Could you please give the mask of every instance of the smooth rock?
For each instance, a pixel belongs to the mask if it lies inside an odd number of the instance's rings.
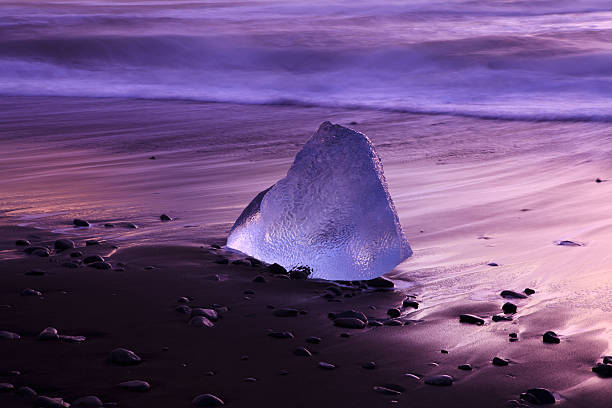
[[[416,309],[420,308],[419,307],[419,303],[409,298],[408,298],[403,301],[402,306],[406,308],[409,307]]]
[[[31,245],[30,241],[23,239],[19,239],[15,241],[15,245],[18,246],[29,246]]]
[[[63,262],[61,265],[64,267],[68,268],[75,269],[79,267],[79,263],[74,261],[66,261],[68,262]]]
[[[218,397],[212,394],[202,394],[197,396],[192,400],[192,404],[197,407],[214,407],[223,406],[224,402]]]
[[[599,375],[600,377],[604,378],[608,378],[612,377],[612,364],[607,364],[597,363],[592,369],[592,371]]]
[[[372,370],[376,368],[376,364],[373,360],[362,365],[362,368],[370,370]]]
[[[396,318],[400,316],[401,315],[401,311],[397,308],[392,308],[387,311],[387,315],[388,315],[393,318]]]
[[[299,347],[294,350],[293,354],[297,356],[301,356],[308,357],[312,356],[312,354],[309,350],[304,347]]]
[[[71,259],[72,258],[78,258],[83,256],[83,253],[79,251],[75,251],[70,254]]]
[[[537,292],[533,289],[529,288],[525,288],[524,291],[525,294],[527,295],[531,295],[536,293]]]
[[[360,320],[366,323],[368,322],[368,318],[361,312],[353,310],[349,310],[338,313],[333,313],[329,315],[332,319],[347,318],[355,318]]]
[[[311,336],[305,339],[306,342],[312,344],[317,344],[321,343],[322,339],[319,337]]]
[[[81,343],[87,340],[85,336],[77,336],[63,335],[59,335],[59,340],[70,343]]]
[[[122,365],[134,365],[140,363],[142,360],[137,354],[130,350],[123,348],[118,348],[110,352],[109,358],[110,362],[115,364]]]
[[[462,364],[458,366],[458,369],[465,371],[470,371],[472,370],[472,366],[470,364],[466,363],[467,364]]]
[[[325,370],[333,370],[337,367],[336,366],[330,363],[324,362],[319,362],[318,365],[321,368]]]
[[[532,388],[521,394],[520,397],[521,399],[533,404],[537,405],[541,405],[554,404],[556,400],[553,394],[548,390],[544,388]]]
[[[511,321],[514,319],[510,316],[500,315],[495,315],[491,318],[494,322],[507,321]]]
[[[16,340],[20,339],[20,335],[16,333],[7,331],[0,331],[0,339],[5,340]]]
[[[59,239],[54,242],[54,248],[58,251],[62,251],[70,249],[75,248],[75,245],[73,241],[68,239]]]
[[[205,308],[201,308],[197,307],[198,308],[192,308],[191,313],[191,317],[198,316],[202,316],[206,317],[209,321],[216,322],[218,319],[218,315],[216,311],[212,309]]]
[[[506,366],[509,364],[509,360],[498,357],[494,357],[492,361],[492,364],[496,366]]]
[[[100,408],[104,406],[103,402],[96,396],[91,395],[87,396],[81,397],[72,402],[72,408]]]
[[[448,375],[434,375],[426,377],[424,379],[425,384],[437,386],[451,386],[454,380],[453,377],[452,377]]]
[[[385,385],[375,386],[373,387],[374,391],[384,394],[389,395],[399,395],[405,391],[405,387],[395,384],[383,384]]]
[[[334,325],[340,327],[345,328],[358,329],[362,329],[366,327],[366,322],[357,318],[345,317],[341,318],[336,318],[334,321]]]
[[[503,304],[502,309],[504,313],[509,314],[513,314],[517,312],[517,306],[514,304],[510,302],[507,302]]]
[[[287,275],[288,273],[286,269],[282,266],[277,263],[274,263],[268,266],[268,272],[272,273],[273,274],[278,274]]]
[[[500,294],[500,296],[504,298],[519,299],[525,299],[528,297],[524,294],[520,293],[510,290],[503,290]]]
[[[299,312],[297,309],[287,308],[283,308],[279,309],[275,309],[273,312],[274,316],[279,317],[294,317],[298,316]]]
[[[369,287],[379,289],[390,289],[394,288],[394,283],[390,280],[386,278],[382,277],[379,277],[372,279],[365,281],[365,282]]]
[[[556,344],[560,343],[560,340],[558,336],[555,332],[551,331],[547,331],[543,336],[543,342],[549,344]]]
[[[253,280],[253,282],[258,283],[266,283],[266,280],[264,276],[260,275],[257,275]]]
[[[73,222],[74,225],[80,227],[88,227],[90,226],[89,222],[86,221],[81,219],[74,219]]]
[[[131,381],[127,381],[119,383],[118,386],[129,391],[138,392],[145,392],[150,390],[151,388],[150,384],[148,382],[140,380],[129,380]]]
[[[47,327],[37,336],[38,340],[46,340],[44,341],[51,340],[59,340],[58,330],[52,327]]]
[[[10,383],[6,383],[0,382],[0,393],[12,392],[16,388]]]
[[[38,291],[31,288],[25,288],[21,293],[22,296],[42,296],[42,293]]]
[[[479,325],[484,325],[485,321],[481,318],[477,316],[470,314],[461,314],[459,318],[460,323],[465,323]]]
[[[194,316],[189,320],[188,324],[189,326],[200,327],[212,327],[215,325],[209,319],[204,316]]]
[[[94,239],[89,239],[91,240],[86,240],[85,243],[86,246],[93,246],[100,245],[100,243],[99,241]]]
[[[169,216],[166,214],[161,214],[160,216],[160,220],[163,221],[172,221],[173,219]]]
[[[33,404],[35,408],[66,408],[70,407],[70,404],[66,402],[61,398],[53,398],[45,396],[39,396],[35,399]]]
[[[112,265],[110,263],[106,262],[95,262],[90,264],[86,265],[88,266],[99,270],[108,270],[112,269]]]
[[[38,395],[36,391],[31,388],[26,386],[22,386],[22,387],[17,388],[16,393],[18,396],[25,397],[34,397]]]
[[[183,314],[191,314],[191,309],[189,306],[185,305],[179,305],[175,308],[175,312],[176,311]]]
[[[269,330],[268,332],[268,336],[273,338],[280,339],[292,339],[295,337],[294,336],[291,332],[287,331],[279,331]]]

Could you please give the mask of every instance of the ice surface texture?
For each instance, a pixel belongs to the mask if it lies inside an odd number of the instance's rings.
[[[325,121],[297,155],[286,176],[268,189],[258,194],[237,219],[229,234],[227,246],[269,263],[278,263],[288,269],[303,265],[312,268],[312,277],[334,280],[366,280],[383,275],[413,253],[405,237],[386,183],[381,160],[370,140],[362,133]]]

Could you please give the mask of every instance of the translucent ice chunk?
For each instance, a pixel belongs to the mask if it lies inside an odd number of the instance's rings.
[[[413,253],[405,237],[387,187],[381,160],[366,135],[325,121],[297,155],[285,178],[258,194],[244,210],[231,229],[227,242],[227,246],[269,263],[277,263],[288,269],[298,266],[308,266],[312,271],[312,277],[334,280],[364,280],[382,276]]]

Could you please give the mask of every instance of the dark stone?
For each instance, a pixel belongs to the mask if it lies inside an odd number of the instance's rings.
[[[112,269],[112,265],[110,263],[104,262],[96,262],[88,265],[87,266],[97,269],[102,270],[108,270]]]
[[[129,223],[125,223],[125,227],[131,229],[137,229],[138,227],[134,223],[128,222]]]
[[[220,246],[216,244],[212,244],[211,247],[211,248],[216,249],[221,249],[221,246]]]
[[[223,406],[224,402],[218,397],[214,395],[210,394],[202,394],[195,397],[192,401],[192,405],[199,407],[214,407]]]
[[[603,181],[599,178],[596,178],[595,182],[597,183],[601,183]]]
[[[383,323],[380,321],[369,320],[368,325],[374,327],[378,327],[383,326]]]
[[[491,318],[494,322],[507,321],[511,321],[513,320],[511,316],[499,315],[495,315]]]
[[[82,336],[75,336],[63,335],[59,335],[59,340],[70,343],[81,343],[85,341],[86,339],[86,337]]]
[[[404,324],[403,322],[397,319],[389,319],[384,321],[384,325],[389,326],[403,326]]]
[[[160,220],[163,221],[172,221],[172,218],[166,214],[162,214],[161,216],[160,214]]]
[[[86,240],[85,242],[86,246],[93,246],[98,245],[101,243],[97,240],[93,239],[89,240]]]
[[[109,356],[109,361],[114,364],[121,365],[133,365],[138,364],[143,360],[132,351],[127,349],[121,348],[117,348],[112,351]]]
[[[491,262],[487,264],[488,266],[495,267],[499,266],[499,264],[494,262]]]
[[[334,295],[338,296],[342,294],[341,290],[338,287],[334,286],[330,286],[325,289]]]
[[[536,293],[534,289],[529,288],[525,288],[527,289],[524,289],[524,293],[527,295],[531,295]]]
[[[34,269],[25,273],[25,275],[30,276],[41,276],[45,275],[46,272],[44,270],[38,269]]]
[[[197,316],[203,316],[212,321],[215,322],[218,320],[218,314],[216,310],[207,308],[201,308],[197,307],[199,308],[193,308],[191,311],[191,315],[192,317]]]
[[[441,354],[447,354],[450,353],[446,350],[442,349],[441,352]]]
[[[317,344],[321,343],[322,339],[319,337],[312,336],[307,338],[306,337],[306,342],[312,344]]]
[[[400,316],[401,315],[401,311],[397,308],[392,308],[387,311],[387,315],[388,315],[393,318],[396,318]]]
[[[104,226],[106,228],[114,228],[115,226],[114,224],[110,223],[105,223]]]
[[[259,260],[255,258],[251,257],[247,257],[246,260],[250,263],[252,267],[258,267],[263,266],[263,263]]]
[[[229,264],[229,260],[227,258],[223,257],[220,257],[215,260],[216,265],[217,264]]]
[[[72,402],[72,407],[77,408],[102,408],[104,405],[98,397],[92,395],[88,396],[81,397]]]
[[[402,302],[403,307],[410,307],[416,309],[420,308],[419,307],[419,303],[409,298],[407,298]]]
[[[150,384],[148,382],[140,380],[132,380],[130,381],[126,381],[118,384],[119,387],[133,392],[146,392],[150,390],[151,388]]]
[[[578,247],[583,245],[581,244],[573,241],[567,240],[564,240],[557,242],[557,245],[561,246],[565,246]]]
[[[451,386],[454,380],[451,376],[447,375],[433,375],[431,376],[425,377],[424,380],[425,384],[437,386]]]
[[[276,274],[280,274],[284,275],[288,274],[287,270],[282,266],[276,263],[274,263],[268,266],[268,271],[271,273]]]
[[[233,265],[239,265],[246,266],[250,266],[250,263],[246,261],[239,259],[241,260],[235,260],[230,263]]]
[[[334,325],[339,327],[346,328],[358,329],[362,329],[366,327],[366,322],[357,318],[351,317],[343,317],[339,318],[334,319]]]
[[[89,227],[90,225],[90,223],[84,220],[80,219],[74,219],[73,222],[74,225],[80,227]]]
[[[349,338],[350,336],[350,334],[348,333],[342,333],[341,332],[340,337],[345,338]]]
[[[510,302],[507,302],[503,304],[502,309],[504,313],[509,314],[513,314],[517,312],[517,306],[514,304]]]
[[[2,331],[4,330],[0,331],[0,340],[17,340],[21,338],[19,334],[7,331]],[[0,373],[0,375],[3,375],[5,373]]]
[[[612,356],[604,356],[603,359],[603,363],[606,364],[612,364]]]
[[[292,339],[295,337],[294,336],[291,332],[287,331],[277,331],[269,330],[268,335],[270,337],[278,339]]]
[[[520,397],[521,399],[533,404],[538,405],[554,404],[556,401],[554,396],[549,390],[542,388],[533,388],[528,390],[524,393],[521,393]]]
[[[506,366],[509,364],[509,360],[498,357],[494,357],[492,361],[492,364],[496,366]]]
[[[301,280],[308,279],[308,277],[311,273],[310,269],[308,268],[302,268],[298,269],[290,270],[289,275],[290,279],[295,280]]]
[[[560,343],[560,340],[555,332],[551,331],[547,331],[543,336],[543,342],[549,344],[556,344]]]
[[[104,258],[102,256],[98,255],[93,255],[84,258],[83,261],[84,264],[90,264],[98,262],[105,262]]]
[[[179,305],[175,308],[175,312],[176,311],[183,314],[191,314],[191,309],[189,306],[185,305]]]
[[[338,313],[330,313],[328,316],[333,319],[346,318],[356,318],[364,322],[365,323],[369,322],[368,321],[367,317],[361,312],[353,310],[348,310]]]
[[[394,285],[392,281],[383,277],[379,277],[369,280],[367,280],[366,283],[369,287],[383,289],[389,289],[394,288]]]
[[[293,354],[297,356],[301,356],[308,357],[312,356],[312,354],[309,350],[304,347],[299,347],[294,350]]]
[[[282,309],[277,309],[273,311],[274,316],[281,317],[294,317],[298,316],[299,312],[297,309],[285,308],[280,308]]]
[[[0,393],[10,392],[14,391],[15,387],[14,388],[13,384],[0,382]]]
[[[458,369],[465,371],[470,371],[472,370],[472,366],[470,364],[466,363],[467,364],[462,364],[458,366]]]
[[[38,291],[31,288],[25,288],[21,293],[22,296],[42,296],[42,293]]]
[[[465,323],[479,325],[484,325],[485,321],[481,318],[477,316],[470,314],[461,314],[459,318],[460,323]]]
[[[30,246],[30,241],[23,239],[19,239],[15,241],[15,245],[18,246]]]
[[[372,361],[371,361],[362,365],[363,368],[365,369],[372,370],[376,368],[376,363]]]
[[[75,248],[75,245],[73,241],[68,239],[59,239],[54,242],[54,248],[58,251],[63,251],[69,249]]]
[[[255,293],[255,291],[250,289],[248,289],[243,292],[246,295],[254,295]]]
[[[31,388],[26,386],[22,386],[17,389],[16,392],[17,395],[23,397],[33,397],[37,396],[37,392]]]
[[[380,386],[375,386],[373,387],[374,391],[384,394],[389,395],[399,395],[404,392],[406,388],[402,386],[394,384],[384,384]]]
[[[257,275],[253,280],[253,282],[258,283],[266,283],[266,280],[264,276],[260,275]]]
[[[522,299],[526,299],[528,297],[524,294],[509,290],[504,290],[499,294],[504,298]]]
[[[180,297],[177,299],[177,303],[189,303],[190,299],[186,297],[182,296],[184,297]]]
[[[64,402],[62,398],[53,398],[45,396],[38,396],[33,403],[34,407],[39,408],[65,408],[70,407],[70,404]]]
[[[29,255],[33,255],[41,257],[48,257],[50,254],[50,249],[46,247],[40,246],[29,246],[24,249],[24,253],[25,253]]]
[[[337,367],[336,366],[330,363],[324,362],[319,362],[318,365],[321,369],[328,370],[333,370]]]
[[[600,377],[604,378],[608,378],[612,377],[612,364],[603,363],[597,363],[592,369],[592,371],[599,375]]]
[[[79,251],[75,251],[70,254],[70,257],[74,258],[78,258],[83,256],[83,253]]]

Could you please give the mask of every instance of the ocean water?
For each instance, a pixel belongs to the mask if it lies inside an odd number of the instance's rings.
[[[612,3],[608,0],[448,0],[378,1],[374,0],[272,1],[126,1],[90,0],[37,1],[0,0],[0,95],[48,95],[100,97],[171,98],[254,104],[286,104],[353,107],[522,119],[612,120]]]

